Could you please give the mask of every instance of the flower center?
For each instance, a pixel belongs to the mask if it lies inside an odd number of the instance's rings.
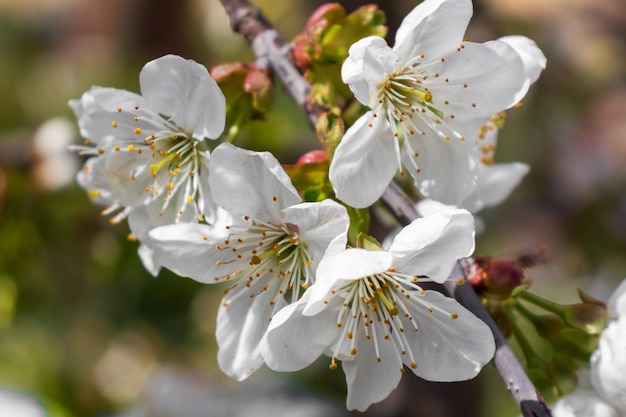
[[[391,74],[379,86],[378,90],[379,92],[378,103],[382,108],[391,124],[395,136],[399,137],[398,126],[404,135],[412,135],[421,130],[415,123],[413,119],[415,115],[430,113],[434,113],[441,117],[441,112],[435,109],[432,105],[433,96],[429,88],[422,85],[422,81],[428,77],[421,72],[418,65],[407,65]]]
[[[102,148],[80,148],[81,154],[126,153],[126,158],[106,174],[119,190],[132,193],[134,188],[141,186],[150,197],[144,204],[154,206],[154,212],[162,217],[166,211],[174,223],[178,223],[188,208],[194,205],[193,214],[187,217],[195,216],[199,212],[196,208],[199,186],[197,176],[200,167],[198,147],[199,142],[168,118],[136,105],[129,109],[116,108],[118,116],[111,121],[111,135],[114,139]],[[129,210],[117,202],[102,212],[107,215],[118,211],[118,215],[114,216],[111,221],[118,222],[128,214]],[[137,157],[128,157],[129,152]]]
[[[379,112],[385,115],[390,124],[393,133],[396,138],[404,138],[417,134],[424,136],[429,131],[435,131],[442,139],[449,140],[452,136],[463,141],[464,137],[448,124],[447,120],[456,118],[453,114],[448,114],[433,103],[433,93],[426,84],[430,82],[429,78],[436,79],[441,77],[439,73],[430,74],[428,70],[429,64],[411,62],[403,67],[398,66],[397,70],[388,76],[378,87],[378,106],[374,109],[374,118],[379,116]],[[438,100],[444,104],[449,104],[448,100],[442,100]],[[413,61],[418,61],[424,57],[420,55]],[[447,78],[443,82],[448,83]],[[414,150],[410,149],[412,155]]]
[[[350,283],[337,292],[343,294],[344,300],[337,318],[337,326],[342,329],[340,336],[333,350],[333,354],[329,368],[336,369],[338,358],[341,352],[348,352],[352,356],[357,355],[357,335],[361,331],[366,340],[374,344],[377,361],[381,361],[380,351],[383,344],[391,343],[393,347],[401,356],[408,355],[408,361],[404,361],[413,369],[418,368],[405,333],[406,327],[415,332],[420,331],[414,316],[416,310],[412,305],[418,303],[430,313],[441,309],[428,303],[421,299],[425,292],[417,282],[431,281],[428,277],[410,276],[391,269],[385,272],[366,277]],[[454,320],[458,315],[446,313]]]
[[[248,297],[254,297],[262,292],[271,291],[275,293],[269,304],[276,308],[282,307],[284,303],[281,298],[290,303],[297,301],[302,291],[312,283],[313,277],[311,271],[312,262],[306,246],[300,239],[297,227],[289,225],[275,225],[271,223],[257,220],[251,220],[247,216],[243,218],[249,223],[249,227],[238,232],[238,227],[227,227],[231,232],[228,238],[221,244],[216,245],[216,249],[220,251],[227,251],[231,254],[216,262],[217,266],[229,271],[223,275],[214,277],[215,281],[236,279],[237,283],[229,289],[225,293],[240,285],[246,285],[248,291],[240,291],[233,297],[238,297],[245,293]]]

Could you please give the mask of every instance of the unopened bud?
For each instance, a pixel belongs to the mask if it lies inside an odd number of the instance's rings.
[[[298,159],[297,164],[306,164],[322,162],[327,161],[328,157],[326,151],[322,150],[313,150],[303,155]]]
[[[530,286],[530,281],[526,280],[523,270],[515,261],[497,259],[481,256],[474,258],[477,266],[473,275],[468,278],[471,284],[487,297],[494,299],[504,300],[512,297],[518,288],[525,289]]]

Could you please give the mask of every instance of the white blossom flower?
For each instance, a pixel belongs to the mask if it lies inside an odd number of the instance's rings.
[[[552,408],[552,417],[623,417],[623,415],[596,392],[593,390],[581,390],[579,389],[556,402]]]
[[[473,213],[477,213],[484,208],[497,205],[504,201],[517,186],[529,171],[530,167],[523,162],[495,163],[494,153],[496,149],[498,134],[498,127],[491,121],[480,127],[476,144],[476,151],[478,155],[477,184],[473,192],[455,205],[447,205],[428,199],[423,199],[418,202],[416,207],[418,211],[422,215],[442,210],[448,210],[452,208],[463,208]]]
[[[422,195],[446,204],[457,204],[472,193],[476,186],[478,166],[473,137],[478,128],[493,115],[514,105],[526,92],[531,82],[525,72],[525,63],[511,41],[493,41],[481,44],[468,42],[462,38],[472,14],[471,0],[426,0],[415,8],[404,20],[397,33],[394,47],[390,48],[381,37],[367,37],[352,45],[342,69],[342,77],[360,102],[371,109],[349,128],[336,150],[330,168],[330,178],[338,198],[355,207],[366,207],[378,199],[397,171],[406,166]]]
[[[223,94],[204,66],[174,55],[169,55],[147,62],[140,74],[141,95],[113,88],[93,87],[79,99],[71,100],[69,104],[76,114],[81,134],[85,139],[85,146],[73,146],[81,154],[90,156],[79,176],[79,182],[96,202],[104,203],[110,206],[102,213],[113,216],[112,222],[121,221],[135,208],[144,207],[151,226],[182,221],[198,221],[198,215],[202,212],[210,223],[213,219],[215,206],[206,187],[210,153],[204,139],[217,139],[223,131],[225,120],[225,100]]]
[[[414,221],[397,235],[388,251],[353,248],[324,258],[317,269],[317,280],[297,303],[287,306],[274,316],[261,346],[262,354],[269,368],[280,371],[295,371],[308,366],[322,354],[330,356],[330,369],[335,369],[341,360],[348,387],[347,407],[364,411],[370,405],[386,398],[399,382],[405,365],[418,376],[433,381],[455,381],[473,378],[494,354],[495,346],[492,334],[487,325],[453,299],[436,291],[422,289],[422,282],[445,282],[457,259],[470,255],[474,249],[473,218],[466,210],[451,210]]]
[[[314,281],[314,272],[325,253],[343,250],[346,244],[349,219],[344,207],[330,200],[314,203],[303,203],[291,181],[278,162],[270,153],[251,152],[223,143],[214,150],[208,178],[215,202],[232,214],[233,222],[225,227],[190,224],[171,225],[153,229],[150,235],[153,240],[152,247],[161,263],[178,274],[206,283],[232,282],[232,286],[226,291],[218,313],[217,338],[219,347],[218,362],[225,373],[242,381],[263,364],[258,346],[272,317],[285,305],[296,301],[301,291]]]
[[[597,350],[593,354],[591,358],[591,376],[593,385],[599,394],[605,398],[608,402],[624,412],[626,412],[626,319],[620,318],[609,323],[607,327],[602,333]]]

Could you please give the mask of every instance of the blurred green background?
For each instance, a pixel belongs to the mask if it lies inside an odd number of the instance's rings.
[[[73,180],[82,162],[64,147],[79,140],[67,101],[80,95],[94,84],[138,91],[138,72],[146,61],[173,52],[209,66],[228,61],[245,61],[254,58],[244,40],[230,31],[227,17],[217,0],[156,1],[90,0],[0,0],[0,386],[35,396],[50,417],[111,415],[141,409],[145,416],[174,416],[176,412],[144,411],[151,400],[150,385],[158,375],[186,375],[201,392],[225,392],[238,384],[218,372],[214,335],[215,308],[222,291],[163,271],[157,279],[145,272],[136,255],[137,244],[128,240],[126,224],[111,226]],[[531,36],[548,56],[548,68],[526,98],[523,107],[509,112],[496,155],[499,162],[518,160],[530,164],[533,170],[512,197],[500,206],[480,213],[486,229],[478,236],[478,252],[494,256],[506,256],[547,245],[553,262],[529,271],[538,293],[561,302],[575,302],[577,286],[604,300],[626,273],[626,30],[626,10],[622,0],[478,0],[467,38],[479,42],[511,34]],[[462,417],[518,415],[500,379],[488,368],[474,384],[430,385],[407,377],[388,401],[371,409],[370,416],[457,416],[448,399],[453,395],[463,400],[459,404],[473,404]],[[274,152],[282,162],[293,162],[302,153],[317,146],[304,116],[282,92],[267,123],[255,122],[244,129],[242,146]],[[320,1],[255,1],[288,40],[298,33]],[[322,362],[319,372],[312,370],[289,377],[289,383],[313,388],[343,403],[343,374],[328,374]],[[396,0],[380,5],[387,15],[391,35],[415,2]],[[341,1],[349,12],[365,2]]]

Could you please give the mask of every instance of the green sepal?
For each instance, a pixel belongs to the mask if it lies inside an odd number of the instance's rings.
[[[345,129],[343,120],[340,116],[333,112],[325,112],[320,115],[316,125],[316,134],[318,139],[329,156],[331,160],[335,150],[344,135]]]
[[[312,86],[309,102],[330,109],[345,107],[346,103],[353,100],[353,95],[347,86],[341,80],[341,67],[347,56],[350,46],[359,40],[368,36],[375,36],[384,37],[387,32],[384,13],[374,5],[363,6],[347,16],[344,8],[337,3],[323,5],[315,11],[307,23],[304,31],[293,39],[294,58],[298,66]]]
[[[368,36],[375,36],[384,37],[388,29],[384,26],[385,22],[385,14],[374,5],[367,5],[361,7],[346,17],[343,21],[336,24],[329,25],[328,29],[324,31],[321,41],[321,53],[325,59],[332,61],[343,63],[348,52],[349,47],[358,40]]]
[[[239,134],[243,126],[251,120],[263,119],[273,103],[275,98],[275,92],[272,80],[267,70],[260,69],[254,64],[235,62],[216,66],[211,69],[211,75],[218,84],[226,99],[226,116],[225,141],[233,142]]]
[[[334,196],[332,185],[328,178],[328,172],[329,162],[327,161],[293,165],[285,165],[284,167],[294,186],[298,191],[304,201],[309,202],[318,202],[328,198],[333,198]]]
[[[368,235],[364,233],[359,233],[356,238],[356,247],[371,251],[383,251],[382,245],[373,237]]]
[[[350,218],[350,226],[348,232],[348,241],[351,246],[355,246],[359,235],[365,233],[369,229],[369,225],[370,219],[369,209],[365,208],[358,209],[344,204],[347,210],[348,214]]]

